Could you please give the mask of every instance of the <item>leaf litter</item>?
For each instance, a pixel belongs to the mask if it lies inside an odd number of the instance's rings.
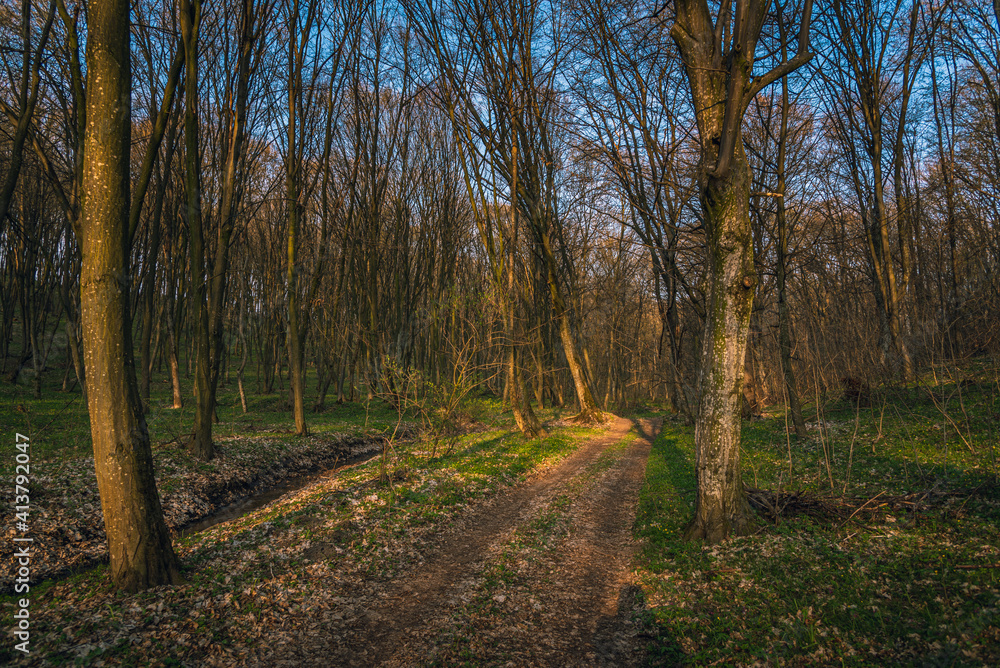
[[[476,628],[478,643],[473,647],[488,663],[525,655],[541,665],[560,665],[581,649],[595,656],[631,656],[638,633],[630,632],[625,653],[600,647],[598,620],[619,619],[628,626],[641,603],[629,585],[630,519],[613,521],[625,544],[612,568],[606,552],[584,553],[575,541],[595,510],[587,491],[620,468],[613,465],[596,472],[586,484],[571,485],[623,434],[629,423],[619,420],[602,439],[593,430],[567,429],[530,443],[504,432],[471,434],[452,458],[414,456],[420,444],[396,444],[382,457],[316,481],[242,517],[174,541],[184,567],[185,584],[129,595],[113,592],[102,566],[34,589],[32,655],[0,657],[24,666],[75,662],[90,665],[173,665],[212,666],[249,665],[408,665],[459,656],[446,648],[456,629]],[[455,577],[458,587],[430,587],[408,594],[423,574],[443,569]],[[579,580],[579,561],[588,559],[606,586],[588,589]],[[495,591],[491,574],[510,560],[519,579]],[[198,487],[189,480],[216,475],[228,465],[220,460],[216,472],[192,471],[177,491]],[[86,526],[83,496],[74,498],[82,519],[75,526]],[[568,606],[571,611],[563,628],[553,623]],[[630,494],[633,488],[605,484],[612,493]],[[628,458],[618,454],[620,461],[644,461],[641,453]],[[400,614],[399,600],[413,615]]]

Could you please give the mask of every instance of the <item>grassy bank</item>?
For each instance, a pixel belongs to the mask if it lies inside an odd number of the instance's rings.
[[[770,490],[753,494],[760,507],[757,534],[710,547],[687,544],[679,538],[694,509],[694,430],[668,422],[654,444],[638,514],[637,532],[646,542],[639,562],[642,585],[659,633],[655,662],[689,665],[1000,665],[1000,491],[997,484],[998,390],[987,377],[963,384],[927,381],[919,388],[873,391],[860,406],[841,400],[809,415],[811,439],[786,438],[784,414],[743,425],[744,482],[750,487]]]

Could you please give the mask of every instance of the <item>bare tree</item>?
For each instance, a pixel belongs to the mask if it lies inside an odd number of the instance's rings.
[[[912,0],[909,28],[902,36],[906,43],[900,48],[890,48],[900,39],[899,22],[904,8],[902,0],[884,5],[868,0],[838,0],[831,5],[825,25],[828,48],[823,66],[818,71],[827,88],[828,116],[835,128],[847,169],[845,177],[856,195],[856,203],[865,231],[875,299],[881,328],[880,342],[884,364],[907,377],[912,377],[914,368],[907,333],[908,320],[902,316],[903,302],[892,254],[890,235],[892,218],[887,192],[888,176],[884,159],[891,158],[893,175],[901,189],[906,120],[910,97],[926,47],[926,40],[918,40],[921,15],[919,11],[920,0]],[[910,221],[905,210],[895,212],[903,225],[901,236],[904,279],[911,280],[909,252]],[[905,208],[906,202],[899,191],[897,203]],[[895,116],[896,128],[890,126]]]
[[[722,3],[714,19],[707,0],[678,0],[671,34],[681,53],[692,97],[701,151],[698,179],[706,236],[710,283],[699,384],[699,407],[695,433],[696,445],[697,507],[694,519],[686,531],[686,537],[715,543],[732,534],[741,535],[750,531],[749,512],[742,482],[740,464],[740,398],[748,325],[757,277],[754,269],[752,232],[749,219],[750,169],[742,144],[741,127],[745,110],[760,90],[810,61],[809,30],[813,0],[804,0],[796,55],[759,76],[752,76],[757,46],[770,4],[769,0],[728,0]]]
[[[193,328],[197,362],[195,373],[196,410],[193,434],[187,446],[194,456],[206,460],[215,456],[212,438],[212,422],[215,406],[211,369],[211,353],[207,291],[209,279],[206,275],[206,239],[202,206],[200,148],[199,89],[199,35],[202,19],[202,0],[180,0],[180,23],[184,49],[185,76],[184,81],[185,102],[184,125],[185,167],[184,177],[186,201],[184,210],[189,234],[190,274],[192,295],[189,300],[194,316]]]
[[[572,261],[564,250],[564,224],[558,204],[557,173],[559,167],[557,123],[561,112],[556,80],[563,46],[556,17],[546,14],[540,1],[528,0],[506,4],[485,0],[460,0],[441,7],[432,1],[408,4],[406,8],[436,66],[441,90],[468,160],[474,157],[484,168],[471,173],[503,180],[512,207],[517,207],[532,236],[535,250],[541,258],[554,316],[580,408],[578,420],[586,422],[602,418],[593,395],[580,339],[568,264]]]
[[[21,0],[21,49],[22,61],[18,86],[10,86],[17,96],[15,107],[0,99],[0,108],[13,122],[14,128],[8,164],[0,188],[0,234],[4,230],[8,213],[23,160],[23,149],[28,136],[38,98],[41,80],[42,62],[56,12],[56,0],[50,0],[37,41],[33,40],[32,10],[34,0]]]
[[[647,248],[658,287],[655,296],[662,323],[662,332],[669,345],[670,391],[666,394],[674,411],[680,411],[693,423],[694,415],[683,377],[682,360],[683,329],[680,317],[680,301],[687,295],[704,318],[703,303],[679,268],[678,260],[685,210],[690,205],[696,190],[690,179],[690,137],[684,130],[685,114],[690,112],[683,99],[681,63],[666,34],[657,25],[629,20],[635,8],[630,2],[619,5],[600,0],[581,0],[579,15],[581,49],[586,55],[574,89],[583,104],[587,123],[580,129],[586,152],[597,154],[599,160],[608,166],[629,206],[624,218]]]
[[[82,258],[82,322],[88,378],[88,397],[95,464],[109,548],[112,580],[127,591],[181,581],[156,488],[149,438],[134,371],[129,295],[129,163],[131,132],[131,94],[129,4],[126,0],[111,0],[90,6],[87,49],[88,98],[84,155],[83,204],[80,226]]]

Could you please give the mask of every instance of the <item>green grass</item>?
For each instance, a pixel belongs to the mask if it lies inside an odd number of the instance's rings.
[[[878,390],[868,408],[839,403],[826,407],[823,437],[803,442],[786,437],[783,414],[744,425],[742,445],[745,484],[759,488],[802,491],[824,502],[825,513],[779,515],[775,522],[758,517],[758,533],[709,547],[682,541],[681,533],[694,512],[694,430],[667,422],[653,445],[635,528],[644,543],[639,565],[643,588],[659,638],[652,657],[658,663],[690,665],[923,665],[997,665],[1000,661],[1000,499],[996,476],[996,389],[987,381],[964,389],[960,406],[955,384],[938,384],[938,408],[922,390]],[[880,505],[881,498],[934,490],[923,507]],[[872,498],[870,511],[848,518],[850,511]]]
[[[55,464],[63,460],[92,456],[89,416],[78,387],[68,392],[62,392],[63,360],[55,355],[48,362],[50,370],[43,373],[41,400],[33,397],[31,366],[25,368],[17,385],[0,381],[0,433],[13,442],[15,432],[30,437],[32,464]],[[218,390],[217,422],[213,427],[213,436],[219,443],[234,438],[267,435],[271,441],[294,441],[294,419],[287,405],[287,380],[283,391],[275,384],[274,392],[258,394],[253,364],[249,364],[244,381],[248,402],[248,411],[243,413],[234,372],[227,383],[224,375]],[[146,419],[153,449],[183,445],[192,432],[194,419],[193,378],[186,374],[186,361],[181,361],[184,408],[172,409],[172,390],[167,372],[154,372],[149,410]],[[319,413],[307,412],[306,419],[311,433],[320,436],[327,433],[358,433],[370,429],[383,430],[392,428],[400,418],[396,410],[381,400],[366,401],[363,388],[356,393],[356,401],[337,405],[335,391],[327,398],[325,411]],[[491,399],[477,399],[470,402],[470,411],[483,415],[495,410]],[[311,369],[307,376],[306,393],[309,408],[316,397],[316,374]],[[0,473],[13,471],[13,457],[0,458]]]

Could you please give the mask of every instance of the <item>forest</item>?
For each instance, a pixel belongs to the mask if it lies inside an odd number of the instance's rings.
[[[925,665],[992,665],[1000,654],[1000,0],[829,0],[0,0],[0,469],[5,475],[1,597],[8,632],[0,659],[25,665]]]

